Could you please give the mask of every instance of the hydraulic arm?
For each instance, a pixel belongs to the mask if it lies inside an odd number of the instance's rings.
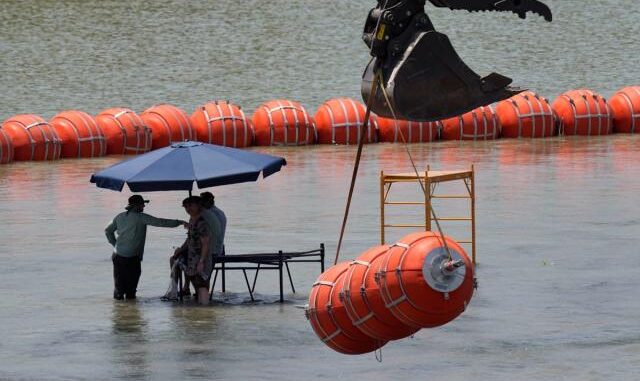
[[[436,31],[424,9],[426,0],[378,0],[378,5],[369,12],[364,28],[363,39],[369,48],[372,58],[363,75],[362,96],[367,102],[374,83],[374,75],[380,75],[380,83],[386,90],[386,97],[380,88],[376,89],[371,103],[372,111],[382,116],[417,121],[433,121],[459,115],[478,107],[511,97],[522,90],[509,87],[512,79],[496,73],[481,77],[468,67],[457,54],[446,35]],[[529,11],[541,15],[548,21],[552,20],[551,10],[539,0],[429,0],[434,6],[472,11],[503,11],[512,12],[524,19]]]

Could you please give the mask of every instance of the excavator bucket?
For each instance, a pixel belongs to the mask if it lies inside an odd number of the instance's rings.
[[[375,73],[381,73],[380,84],[371,101],[372,112],[384,117],[416,121],[434,121],[457,116],[481,106],[508,98],[524,90],[510,88],[511,79],[496,73],[491,74],[482,78],[467,66],[458,55],[446,35],[431,30],[414,34],[413,40],[409,42],[405,51],[400,55],[389,57],[383,61],[375,57],[371,61],[364,72],[361,90],[366,103],[370,95]],[[381,87],[386,90],[386,98]]]

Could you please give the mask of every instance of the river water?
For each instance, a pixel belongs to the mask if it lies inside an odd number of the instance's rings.
[[[150,229],[137,303],[112,302],[110,252],[102,232],[105,225],[123,206],[128,195],[97,189],[87,182],[91,173],[121,159],[64,160],[52,163],[18,163],[0,167],[0,379],[41,380],[98,379],[227,379],[310,380],[319,379],[570,380],[636,380],[640,372],[640,319],[638,238],[640,231],[640,136],[619,135],[605,138],[563,138],[469,143],[445,142],[410,146],[420,168],[454,169],[477,165],[479,289],[465,314],[445,327],[422,331],[412,338],[386,345],[382,364],[371,355],[348,357],[331,352],[315,337],[300,308],[318,271],[317,266],[295,266],[292,271],[298,293],[287,292],[285,305],[277,304],[277,280],[267,272],[258,280],[259,303],[249,304],[240,274],[230,274],[228,302],[205,308],[160,302],[167,285],[167,256],[184,237],[183,229]],[[25,111],[49,117],[64,109],[75,108],[94,113],[111,106],[127,106],[139,111],[159,102],[171,102],[189,111],[209,99],[231,99],[250,111],[264,100],[280,97],[300,100],[313,112],[322,101],[335,96],[358,96],[359,77],[368,55],[359,38],[365,14],[374,1],[114,1],[33,1],[0,2],[1,118]],[[640,17],[632,1],[548,1],[556,15],[552,25],[534,18],[523,21],[510,14],[472,14],[435,10],[431,14],[436,26],[448,33],[462,57],[478,72],[498,71],[552,99],[566,89],[588,86],[609,96],[618,88],[638,82],[637,47],[640,40]],[[282,172],[259,182],[215,189],[218,202],[229,218],[227,246],[230,253],[312,249],[324,241],[330,254],[334,252],[354,154],[353,147],[319,147],[258,149],[287,157],[289,164]],[[342,258],[351,259],[379,241],[378,171],[403,172],[411,170],[401,145],[378,144],[366,147]],[[178,204],[184,193],[145,194],[152,200],[147,212],[161,217],[184,217]],[[408,210],[393,217],[402,221],[420,217],[419,211]],[[441,206],[439,212],[461,213],[461,205]],[[418,189],[406,188],[399,196],[418,197]],[[446,225],[446,233],[463,236],[462,229]],[[394,231],[391,241],[406,232]]]

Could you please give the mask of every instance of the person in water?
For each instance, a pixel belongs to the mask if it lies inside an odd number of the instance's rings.
[[[190,196],[183,201],[183,205],[187,213],[190,217],[188,224],[188,233],[187,238],[182,246],[176,249],[171,259],[171,263],[177,260],[184,260],[184,271],[188,282],[196,288],[197,301],[201,304],[207,304],[209,295],[209,283],[213,262],[212,264],[211,246],[213,241],[210,227],[203,215],[202,199],[197,196]]]
[[[108,241],[113,247],[112,261],[113,265],[114,287],[113,298],[119,300],[136,298],[137,287],[141,273],[141,267],[146,239],[147,226],[166,227],[176,227],[188,224],[184,220],[157,218],[143,212],[145,207],[149,200],[145,200],[139,194],[129,197],[125,212],[118,214],[108,225],[104,230]]]
[[[210,192],[204,192],[200,195],[203,200],[204,207],[215,215],[220,223],[221,229],[220,245],[219,254],[223,254],[224,239],[226,232],[227,219],[225,213],[219,208],[215,204],[215,196]]]
[[[215,212],[214,198],[213,194],[209,192],[205,192],[200,195],[203,207],[202,216],[209,225],[211,236],[210,253],[212,261],[215,256],[223,255],[224,251],[224,247],[223,243],[226,225],[226,218],[224,214],[221,210],[216,208],[220,214]],[[182,296],[190,296],[190,282],[187,280],[182,291]]]

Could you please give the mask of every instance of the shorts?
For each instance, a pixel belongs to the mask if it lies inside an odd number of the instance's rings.
[[[195,275],[191,276],[187,276],[186,279],[197,289],[201,288],[205,288],[209,289],[209,279],[205,279],[200,275]]]

